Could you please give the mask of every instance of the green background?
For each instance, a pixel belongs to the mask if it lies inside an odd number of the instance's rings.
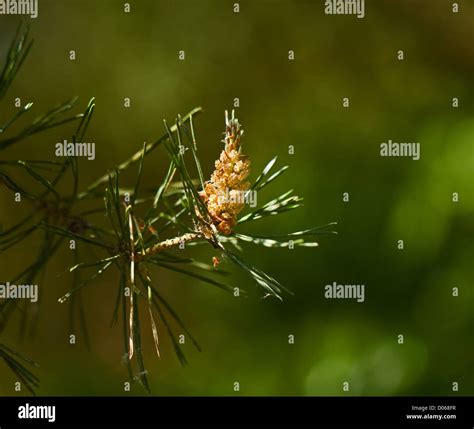
[[[305,198],[305,206],[281,217],[261,219],[239,231],[263,234],[285,233],[337,221],[338,236],[322,236],[318,249],[270,249],[245,246],[245,258],[269,272],[296,293],[282,301],[260,299],[261,293],[246,275],[236,270],[230,282],[251,292],[249,299],[237,299],[219,290],[177,274],[157,270],[155,282],[189,326],[204,350],[200,353],[185,345],[189,366],[181,368],[161,325],[162,359],[157,360],[148,323],[143,323],[144,354],[153,395],[473,395],[474,309],[473,276],[473,173],[474,113],[472,80],[474,65],[473,2],[459,1],[460,13],[451,13],[452,1],[366,1],[366,17],[324,15],[324,1],[276,0],[240,1],[240,13],[233,13],[233,1],[131,1],[131,13],[124,13],[122,0],[39,0],[39,18],[30,21],[34,47],[1,106],[0,123],[14,111],[13,100],[33,101],[35,115],[74,95],[80,96],[77,111],[83,111],[90,97],[96,96],[96,109],[86,140],[96,142],[96,161],[81,161],[83,186],[164,133],[163,122],[201,105],[205,112],[196,119],[197,140],[206,177],[220,151],[225,109],[232,109],[235,96],[241,100],[236,113],[244,128],[244,150],[251,157],[253,179],[274,155],[291,169],[257,197],[262,203],[292,187]],[[35,372],[41,379],[40,395],[144,394],[145,390],[135,383],[130,394],[122,391],[127,379],[120,326],[110,328],[118,276],[111,271],[83,292],[92,347],[89,351],[79,331],[76,345],[69,345],[69,309],[56,300],[71,287],[71,278],[65,270],[72,263],[71,250],[63,248],[40,283],[40,313],[35,335],[19,338],[20,317],[13,318],[3,338],[10,345],[41,364]],[[72,124],[35,136],[1,153],[2,158],[54,158],[54,143],[71,136],[76,126]],[[0,281],[7,281],[31,260],[39,243],[39,235],[0,256]],[[421,160],[381,158],[378,146],[389,139],[399,142],[421,142]],[[324,299],[324,285],[334,282],[366,285],[366,302]],[[144,176],[148,187],[158,186],[166,171],[166,153],[160,149],[146,160]],[[0,189],[0,223],[10,225],[25,209],[14,204],[7,189]],[[20,18],[1,16],[0,21],[0,53],[3,58]],[[14,377],[3,364],[0,368],[0,395],[14,395]],[[131,108],[123,108],[123,98],[131,97]],[[342,392],[342,382],[350,381],[350,392]],[[350,108],[342,108],[342,98],[350,98]],[[76,50],[76,61],[69,61],[69,50]],[[178,61],[179,50],[185,50],[186,61]],[[459,108],[452,108],[452,97],[459,97]],[[403,346],[396,343],[399,333],[406,337]],[[342,202],[343,192],[350,192],[350,202]],[[405,250],[397,250],[397,240],[404,240]],[[240,382],[240,393],[233,392],[233,382]],[[209,262],[212,252],[203,251],[202,258]],[[288,50],[295,51],[295,60],[288,61]],[[404,61],[397,60],[397,51],[404,50]],[[452,297],[452,287],[459,287],[459,297]],[[452,392],[452,382],[459,382],[459,392]],[[459,193],[459,203],[452,202],[453,191]],[[295,335],[295,344],[287,344],[289,335]],[[288,154],[289,145],[294,145],[295,155]]]

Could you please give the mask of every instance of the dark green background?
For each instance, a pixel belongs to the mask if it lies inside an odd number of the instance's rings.
[[[244,145],[253,162],[253,178],[274,155],[291,170],[258,196],[260,203],[292,187],[305,198],[305,207],[281,217],[261,220],[241,231],[265,234],[295,231],[337,220],[339,236],[322,237],[319,248],[287,250],[245,247],[246,258],[268,271],[296,293],[283,301],[260,301],[257,293],[239,300],[207,285],[163,271],[154,278],[202,344],[202,354],[186,344],[190,366],[181,368],[161,326],[162,359],[157,361],[149,329],[143,331],[145,358],[154,395],[233,395],[233,381],[240,381],[242,395],[450,395],[452,382],[459,382],[459,395],[474,395],[473,364],[473,211],[474,114],[472,77],[474,67],[473,2],[459,1],[460,13],[452,14],[452,1],[366,1],[366,17],[324,15],[324,1],[273,0],[240,1],[240,14],[233,13],[233,1],[131,1],[132,13],[124,14],[122,0],[39,0],[39,18],[30,21],[35,45],[1,107],[1,122],[14,111],[13,100],[33,101],[35,114],[78,94],[81,112],[92,95],[96,97],[96,110],[87,138],[97,144],[97,160],[82,162],[82,186],[165,132],[162,123],[201,105],[205,111],[195,122],[205,175],[209,175],[221,147],[225,108],[231,109],[234,97],[241,98],[237,114],[245,130]],[[123,382],[127,380],[120,327],[109,328],[118,277],[112,272],[84,290],[92,347],[88,352],[79,333],[77,345],[68,344],[68,306],[56,303],[72,283],[64,269],[71,264],[71,251],[65,248],[50,266],[41,287],[41,312],[36,337],[18,340],[18,319],[13,319],[6,334],[9,344],[40,363],[41,395],[123,394]],[[74,124],[33,137],[1,153],[4,158],[54,158],[54,143],[73,134]],[[30,260],[39,242],[32,240],[0,256],[0,280],[7,281]],[[379,144],[387,140],[421,142],[421,161],[379,157]],[[366,302],[325,300],[324,285],[334,282],[366,285]],[[147,159],[145,175],[147,186],[157,186],[166,171],[165,151],[159,150]],[[0,193],[0,220],[7,226],[23,211],[4,188]],[[0,53],[3,58],[20,18],[1,16],[0,21]],[[0,367],[0,395],[13,395],[13,375],[4,366]],[[238,286],[254,292],[254,282],[238,271],[231,280]],[[342,381],[350,381],[351,392],[342,392]],[[131,109],[123,108],[123,97],[131,97]],[[131,394],[144,394],[143,388],[134,384]],[[342,97],[350,97],[350,108],[342,108]],[[350,203],[342,203],[342,192],[350,192]],[[186,51],[186,61],[178,61],[178,50]],[[405,345],[397,345],[397,334],[405,335]],[[406,243],[403,252],[395,247],[400,238]],[[69,50],[76,50],[77,61],[69,61]],[[452,203],[452,192],[459,192],[460,202]],[[460,98],[458,109],[451,106],[453,96]],[[396,60],[399,49],[404,50],[405,61]],[[288,50],[295,50],[295,61],[288,61]],[[458,299],[451,295],[454,286],[461,290]],[[295,345],[288,345],[288,334],[295,335]],[[294,145],[295,155],[288,155],[288,145]]]

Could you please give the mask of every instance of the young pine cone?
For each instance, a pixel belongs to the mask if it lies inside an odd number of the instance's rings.
[[[250,184],[246,180],[250,171],[250,162],[249,158],[241,153],[240,139],[243,133],[233,111],[229,121],[227,110],[225,113],[226,121],[226,128],[224,142],[225,146],[221,153],[219,158],[215,162],[215,169],[211,176],[210,180],[206,183],[204,189],[200,194],[207,207],[212,220],[218,231],[225,235],[231,234],[233,228],[237,222],[237,216],[243,208],[245,203],[245,193],[250,188]]]

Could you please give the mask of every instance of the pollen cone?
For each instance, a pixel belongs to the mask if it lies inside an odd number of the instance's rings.
[[[246,180],[250,171],[250,162],[249,158],[241,153],[241,148],[240,141],[243,131],[238,121],[234,116],[234,110],[230,119],[226,110],[226,128],[224,142],[225,146],[219,157],[215,162],[215,169],[201,194],[214,224],[219,232],[225,235],[231,234],[233,228],[236,224],[238,215],[244,207],[244,193],[250,188],[250,184]]]

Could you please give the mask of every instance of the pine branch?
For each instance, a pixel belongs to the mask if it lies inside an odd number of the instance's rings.
[[[29,390],[31,394],[35,395],[35,391],[34,389],[39,387],[39,379],[21,362],[23,362],[35,367],[39,367],[39,365],[35,362],[22,356],[8,347],[4,344],[0,343],[0,357],[16,376],[21,383]]]
[[[77,158],[68,157],[62,162],[47,160],[0,160],[0,182],[11,192],[19,192],[32,208],[30,214],[5,229],[0,228],[0,253],[34,237],[39,229],[42,233],[42,247],[35,261],[14,278],[32,280],[45,268],[64,239],[74,240],[89,251],[76,254],[69,272],[73,277],[72,288],[57,300],[61,303],[71,301],[70,323],[72,327],[78,310],[82,329],[86,335],[86,319],[79,292],[90,286],[107,271],[117,270],[118,285],[112,311],[112,325],[121,318],[126,363],[130,377],[142,384],[146,391],[150,390],[142,347],[143,319],[140,303],[143,298],[147,307],[150,330],[157,354],[160,358],[160,328],[166,330],[181,364],[188,362],[174,334],[173,324],[177,324],[191,339],[199,351],[198,343],[187,329],[178,314],[158,290],[152,276],[151,268],[176,272],[188,276],[194,281],[210,284],[228,292],[236,290],[220,278],[222,271],[218,269],[220,255],[248,274],[263,290],[264,297],[271,296],[281,299],[292,292],[261,268],[257,267],[240,253],[229,250],[226,246],[228,242],[239,249],[239,242],[245,242],[270,247],[288,247],[290,241],[296,246],[313,247],[319,245],[314,241],[305,241],[306,237],[335,233],[323,227],[267,236],[250,235],[240,231],[242,225],[270,216],[279,215],[302,206],[302,198],[288,191],[243,216],[244,202],[225,199],[227,195],[241,193],[245,196],[267,187],[288,170],[288,165],[273,171],[278,157],[272,159],[253,183],[247,180],[250,173],[250,157],[243,154],[241,143],[243,131],[236,115],[225,112],[225,135],[222,149],[209,180],[204,179],[193,120],[203,109],[196,107],[184,116],[178,116],[171,127],[164,121],[165,133],[152,143],[144,143],[141,149],[80,191],[80,164]],[[74,106],[76,99],[65,102],[34,120],[17,134],[0,139],[0,151],[44,130],[78,120],[78,125],[72,137],[73,142],[82,142],[94,113],[95,101],[92,97],[83,114],[65,115]],[[0,80],[0,99],[4,95],[21,66],[31,46],[27,31],[20,28],[10,48]],[[142,183],[149,155],[162,145],[170,160],[161,182],[152,190]],[[216,252],[211,265],[186,256],[179,256],[174,253],[182,245],[208,244]],[[14,359],[15,354],[0,344],[0,356],[29,388],[37,386],[37,379]],[[1,121],[0,134],[8,134],[11,125],[25,118],[32,109],[32,103],[28,103],[11,118]],[[0,332],[6,325],[15,306],[10,300],[0,304]],[[122,173],[137,165],[135,182],[123,184]],[[77,210],[83,199],[97,203],[92,208]],[[72,182],[66,195],[59,184],[67,179]],[[104,213],[104,222],[93,219],[96,213]],[[98,207],[98,198],[103,198],[103,207]],[[142,219],[137,213],[146,213]],[[84,270],[89,276],[82,277]]]

